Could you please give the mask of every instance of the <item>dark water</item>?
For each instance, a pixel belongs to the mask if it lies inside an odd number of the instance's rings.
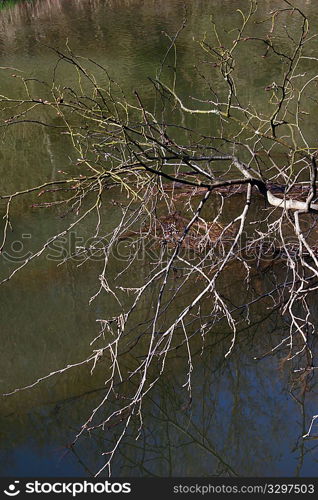
[[[181,387],[185,382],[187,358],[177,352],[160,383],[145,401],[143,429],[136,441],[138,423],[133,423],[113,462],[113,475],[202,476],[237,474],[241,476],[316,476],[317,452],[315,445],[301,439],[317,409],[316,389],[313,383],[309,393],[302,393],[302,386],[278,356],[254,360],[279,342],[287,327],[278,314],[269,314],[266,305],[255,310],[249,328],[242,328],[235,350],[229,358],[224,358],[231,336],[226,325],[219,326],[205,341],[204,355],[200,338],[194,341],[193,402],[187,409],[187,394]],[[186,99],[205,95],[206,89],[194,67],[202,55],[192,38],[199,39],[210,28],[211,13],[229,29],[233,22],[233,2],[206,0],[183,1],[99,0],[43,0],[13,5],[0,11],[0,61],[1,71],[0,94],[21,97],[23,89],[19,75],[42,80],[50,78],[57,57],[48,45],[64,51],[66,44],[79,55],[92,59],[106,66],[111,76],[130,94],[137,88],[150,97],[151,84],[148,79],[158,72],[169,41],[165,34],[175,34],[186,12],[187,26],[179,40],[178,57],[178,91]],[[28,384],[52,371],[82,360],[91,352],[90,341],[99,333],[96,319],[114,314],[116,306],[108,297],[100,297],[89,306],[89,299],[97,290],[101,263],[89,261],[79,267],[72,260],[58,267],[55,261],[41,258],[0,288],[0,310],[1,314],[0,393]],[[107,451],[118,435],[117,426],[82,438],[75,449],[68,448],[83,422],[104,395],[104,366],[98,366],[92,377],[88,366],[83,366],[60,376],[54,377],[32,389],[1,399],[1,427],[0,475],[21,476],[84,476],[95,473],[104,463],[103,452]],[[69,138],[52,129],[24,124],[0,129],[1,139],[0,160],[1,194],[9,193],[60,177],[59,170],[69,170],[76,157]],[[64,217],[56,210],[37,209],[27,199],[14,202],[7,251],[19,259],[21,252],[37,249],[45,239],[66,227],[72,219],[72,214]],[[241,78],[246,87],[246,100],[254,98],[261,107],[264,87],[273,81],[277,70],[247,51],[246,56],[252,63],[243,66]],[[115,205],[108,204],[104,219],[104,231],[111,230],[119,216]],[[66,66],[58,77],[65,86],[74,84],[74,72]],[[80,230],[83,241],[89,237],[93,222],[88,219]],[[317,17],[315,2],[300,2],[316,21]],[[259,16],[282,2],[262,1]],[[149,296],[138,313],[140,322],[147,317],[150,300]],[[149,263],[143,262],[132,271],[132,281],[137,278],[141,268],[145,274]],[[0,276],[6,276],[13,263],[3,259]],[[261,276],[255,283],[260,293],[267,287]],[[229,277],[234,294],[240,275]],[[9,246],[22,237],[24,249]],[[42,87],[33,79],[30,83],[33,92]],[[244,8],[245,1],[237,1],[234,6]],[[107,195],[118,200],[121,195],[115,192]]]

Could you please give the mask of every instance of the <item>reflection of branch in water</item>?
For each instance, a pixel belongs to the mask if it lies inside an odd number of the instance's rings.
[[[200,440],[193,435],[189,430],[181,426],[176,422],[171,420],[168,416],[163,410],[162,408],[158,408],[163,415],[166,419],[165,421],[175,429],[181,433],[185,435],[185,437],[189,439],[191,443],[195,444],[199,448],[215,457],[218,461],[224,467],[224,471],[226,471],[229,476],[237,476],[239,475],[227,461],[218,453],[216,449],[206,442],[206,437],[202,437],[201,432],[199,434],[202,439]],[[200,431],[197,428],[196,431]]]
[[[94,472],[92,472],[82,458],[79,453],[75,448],[75,447],[71,445],[68,447],[68,451],[65,453],[72,453],[75,457],[77,461],[83,468],[88,474],[89,476],[94,477]]]

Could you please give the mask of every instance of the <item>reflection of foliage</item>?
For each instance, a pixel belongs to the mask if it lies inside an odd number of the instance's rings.
[[[0,10],[6,7],[9,7],[22,0],[1,0],[0,3]],[[31,0],[25,0],[28,1],[33,1]]]
[[[287,0],[261,22],[264,33],[259,38],[249,32],[257,11],[257,0],[251,0],[246,12],[240,11],[235,30],[223,35],[219,25],[212,21],[210,37],[206,36],[200,43],[205,59],[198,71],[206,86],[206,94],[196,108],[178,95],[177,42],[186,22],[170,41],[164,62],[169,61],[173,75],[163,65],[152,81],[156,104],[152,110],[138,91],[131,100],[98,62],[87,61],[86,65],[70,51],[66,53],[53,49],[58,57],[50,84],[36,83],[43,97],[32,95],[34,81],[17,75],[26,88],[26,98],[1,97],[5,118],[3,125],[7,127],[20,123],[31,123],[60,130],[70,138],[77,155],[76,174],[1,197],[7,201],[1,250],[5,248],[10,224],[10,209],[16,198],[36,194],[42,198],[42,207],[59,206],[72,218],[68,228],[53,236],[13,270],[3,282],[10,280],[20,270],[46,252],[50,246],[75,229],[91,214],[97,218],[90,246],[76,249],[87,261],[97,254],[104,256],[99,285],[91,301],[104,293],[116,300],[118,313],[115,317],[99,319],[101,330],[92,343],[94,348],[87,358],[44,376],[26,388],[81,365],[90,365],[92,371],[107,359],[105,393],[76,436],[73,445],[88,432],[115,427],[119,430],[99,474],[110,466],[125,438],[133,427],[138,436],[145,427],[143,407],[151,396],[154,386],[160,383],[176,350],[186,356],[184,387],[188,395],[187,408],[193,404],[193,373],[198,362],[193,355],[194,337],[201,337],[203,346],[222,324],[232,332],[222,356],[229,357],[234,353],[242,329],[249,324],[257,306],[264,303],[269,310],[279,311],[288,325],[288,333],[278,338],[262,356],[279,352],[283,363],[289,363],[298,375],[295,385],[300,405],[310,388],[315,368],[313,342],[316,332],[314,301],[317,286],[318,268],[316,238],[318,205],[316,199],[317,170],[316,159],[317,151],[308,127],[316,111],[312,91],[316,84],[315,38],[310,35],[307,16]],[[248,44],[261,56],[279,63],[279,72],[265,90],[269,95],[265,110],[256,99],[249,101],[237,75],[236,61],[242,58]],[[159,250],[154,261],[140,272],[135,246],[159,234]],[[103,220],[107,213],[108,194],[120,189],[123,194],[115,202],[121,215],[112,231],[103,235]],[[126,241],[130,248],[130,260],[123,259],[121,268],[114,278],[112,268],[119,241]],[[61,86],[61,68],[66,64],[72,67],[78,79],[75,86]],[[286,15],[295,23],[295,32],[278,36],[279,20]],[[138,313],[152,293],[145,320],[140,324]],[[223,465],[222,473],[233,474],[233,468],[218,456]],[[240,295],[231,284],[233,275],[241,282]],[[202,128],[193,122],[202,119]],[[127,359],[133,360],[128,369]]]

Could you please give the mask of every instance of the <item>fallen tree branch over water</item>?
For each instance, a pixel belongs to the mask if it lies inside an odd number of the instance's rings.
[[[206,84],[206,95],[192,99],[200,102],[200,107],[194,108],[186,102],[190,97],[179,96],[176,77],[164,80],[161,69],[157,78],[153,78],[154,110],[137,92],[129,99],[101,65],[54,49],[57,59],[50,85],[43,85],[41,98],[32,94],[28,79],[19,76],[27,89],[25,99],[1,96],[0,101],[4,115],[1,127],[44,125],[56,133],[62,126],[64,137],[70,139],[75,153],[72,174],[12,193],[2,193],[0,198],[4,203],[4,227],[1,250],[5,255],[11,223],[12,204],[27,196],[33,207],[57,207],[68,226],[60,233],[54,234],[30,255],[17,264],[1,281],[2,286],[31,262],[51,253],[52,247],[94,215],[96,221],[89,244],[76,247],[73,254],[61,258],[59,264],[81,257],[82,263],[99,258],[100,268],[96,290],[90,298],[90,304],[104,294],[115,302],[114,315],[97,319],[101,329],[91,340],[92,351],[88,358],[41,376],[33,383],[7,391],[6,396],[34,386],[75,367],[90,364],[92,375],[98,364],[105,362],[105,393],[76,434],[72,446],[85,434],[100,429],[118,429],[113,447],[105,452],[106,462],[96,475],[110,470],[112,461],[133,422],[141,430],[143,426],[143,406],[167,369],[175,351],[182,353],[187,407],[192,404],[192,375],[196,365],[193,356],[193,343],[200,338],[203,351],[207,338],[225,325],[232,332],[222,355],[228,359],[236,348],[241,329],[248,326],[256,305],[281,316],[288,328],[263,355],[279,354],[298,376],[298,389],[304,399],[316,368],[315,340],[317,336],[316,294],[318,289],[317,222],[317,154],[316,139],[311,130],[317,103],[312,104],[311,91],[318,77],[317,59],[313,54],[316,38],[308,33],[308,20],[305,14],[285,0],[284,7],[271,12],[269,19],[257,19],[257,1],[251,0],[234,32],[225,32],[212,21],[210,35],[200,42],[206,61],[198,70]],[[273,59],[267,64],[276,65],[275,82],[266,86],[262,95],[247,96],[245,82],[235,69],[244,57],[247,43],[255,45],[258,57],[265,58],[257,47],[267,46],[265,56]],[[278,35],[279,19],[282,15],[292,18],[296,25],[293,37],[287,31],[282,44]],[[70,64],[78,78],[78,85],[61,84],[58,70]],[[181,30],[169,46],[164,60],[173,59],[173,76],[178,75],[175,55]],[[103,226],[110,206],[118,207],[118,218],[106,234]],[[260,38],[251,35],[253,21],[262,22],[268,31]],[[220,461],[229,475],[233,474],[233,466],[220,456]],[[95,72],[101,73],[106,85],[99,85]],[[45,122],[40,116],[44,109],[46,114]]]

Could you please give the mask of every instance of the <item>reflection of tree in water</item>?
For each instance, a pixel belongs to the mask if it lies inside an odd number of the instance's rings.
[[[270,317],[264,316],[253,326],[240,333],[240,338],[231,357],[224,358],[231,332],[216,331],[212,338],[208,338],[203,353],[201,343],[197,342],[193,347],[195,367],[192,383],[193,398],[190,406],[186,392],[182,387],[187,365],[187,355],[181,347],[172,356],[170,368],[151,395],[144,402],[142,429],[138,432],[139,420],[133,421],[125,440],[113,460],[113,475],[130,476],[280,476],[301,474],[303,465],[317,453],[314,446],[311,454],[312,443],[300,440],[304,432],[304,422],[312,413],[312,403],[307,404],[303,385],[298,377],[294,382],[293,393],[299,404],[290,397],[289,367],[284,365],[279,369],[278,360],[270,357],[255,361],[255,355],[270,351],[277,329],[285,328],[274,313]],[[77,431],[83,417],[99,400],[103,392],[103,371],[99,369],[100,388],[53,404],[20,416],[18,426],[15,418],[10,420],[9,426],[2,426],[10,448],[24,445],[25,435],[34,434],[31,449],[48,457],[53,456],[58,472],[66,463],[77,462],[82,474],[91,474],[104,463],[99,454],[115,444],[122,426],[119,418],[110,423],[108,428],[85,437],[75,448],[68,449],[69,437]],[[72,383],[85,384],[86,374],[81,371]],[[10,457],[4,441],[1,459],[5,463]],[[260,333],[259,322],[263,325]]]

